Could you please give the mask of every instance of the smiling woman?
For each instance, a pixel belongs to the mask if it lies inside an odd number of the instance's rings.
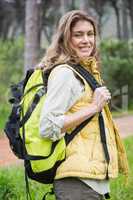
[[[73,47],[72,42],[73,38],[76,43],[75,39],[77,38],[77,43],[79,38],[80,42],[81,41],[81,36],[85,36],[82,39],[85,38],[85,40],[89,38],[89,40],[93,43],[91,47],[91,50],[89,50],[91,54],[89,56],[89,51],[88,54],[88,59],[91,55],[92,56],[98,61],[97,51],[96,44],[97,26],[96,28],[95,22],[92,18],[82,11],[78,11],[74,10],[67,13],[60,19],[59,24],[56,30],[55,29],[55,34],[53,35],[53,39],[51,44],[47,50],[46,54],[39,65],[41,67],[52,68],[57,64],[70,62],[73,63],[78,63],[79,61],[79,57],[76,52],[77,48]],[[87,45],[86,46],[90,47],[90,42],[87,41]]]
[[[118,176],[119,171],[127,176],[128,172],[128,165],[125,150],[111,116],[107,102],[111,99],[111,95],[107,87],[102,86],[102,81],[99,70],[96,40],[96,26],[94,20],[85,12],[78,10],[67,12],[60,20],[56,32],[53,37],[53,40],[39,66],[43,68],[48,75],[47,94],[41,113],[40,124],[40,131],[41,137],[48,138],[55,141],[65,136],[66,133],[71,133],[72,130],[87,119],[93,116],[93,118],[74,138],[66,148],[66,158],[57,169],[54,184],[55,195],[57,200],[98,200],[109,197],[110,188],[109,187],[109,180]],[[85,71],[86,77],[90,78],[89,73],[98,82],[101,87],[97,88],[93,91],[86,81],[77,71],[79,68]]]
[[[92,52],[94,48],[95,44],[95,40],[94,29],[92,23],[88,21],[83,20],[79,20],[72,28],[71,33],[71,39],[70,44],[73,49],[78,56],[79,58],[84,59],[82,58],[87,58],[92,55]]]

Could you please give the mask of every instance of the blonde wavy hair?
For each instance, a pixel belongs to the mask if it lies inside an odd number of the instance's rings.
[[[80,10],[73,10],[68,12],[63,16],[62,16],[59,22],[58,26],[54,35],[53,36],[51,44],[47,50],[44,56],[39,64],[39,67],[46,69],[51,69],[56,65],[63,63],[78,63],[79,59],[74,51],[71,47],[70,45],[71,31],[74,26],[78,21],[83,20],[89,21],[93,26],[94,27],[95,41],[94,48],[90,56],[92,56],[96,58],[97,61],[97,55],[96,40],[97,30],[95,21],[85,12]]]

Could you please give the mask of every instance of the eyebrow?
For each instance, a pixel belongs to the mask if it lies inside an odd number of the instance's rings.
[[[72,31],[72,33],[83,33],[83,31],[79,30],[81,31],[76,30],[78,31]],[[94,34],[94,30],[90,30],[88,31],[86,32],[93,32]]]

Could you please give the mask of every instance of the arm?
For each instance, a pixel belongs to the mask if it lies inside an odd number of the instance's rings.
[[[92,116],[101,111],[104,106],[107,102],[107,101],[111,99],[111,95],[107,88],[105,87],[101,87],[99,88],[98,88],[94,91],[92,103],[90,105],[83,108],[79,111],[75,112],[74,114],[68,115],[64,117],[64,125],[62,129],[62,132],[65,132],[67,129],[80,124],[88,118]]]
[[[58,67],[54,69],[50,75],[48,82],[48,88],[46,97],[41,114],[40,121],[40,132],[42,137],[51,138],[49,139],[55,140],[59,139],[65,135],[60,133],[63,131],[61,130],[64,125],[65,115],[65,114],[76,101],[82,94],[84,87],[85,86],[81,85],[80,81],[76,79],[74,75],[72,70],[65,67],[58,69],[57,70]]]
[[[61,130],[62,133],[67,131],[67,129],[74,127],[80,124],[87,119],[94,115],[98,112],[97,110],[97,106],[93,104],[91,104],[87,107],[85,107],[78,111],[74,113],[69,115],[65,115],[64,118],[64,125],[62,129]]]
[[[75,77],[73,73],[70,69],[59,69],[50,80],[48,84],[48,88],[47,97],[45,101],[41,116],[40,125],[40,131],[42,136],[51,138],[52,140],[56,140],[65,135],[60,133],[62,133],[66,132],[68,128],[71,128],[78,125],[88,118],[100,111],[106,102],[106,97],[105,93],[108,93],[107,89],[104,87],[96,89],[94,93],[92,104],[81,109],[81,110],[69,115],[65,115],[64,113],[69,110],[69,109],[76,101],[78,97],[79,99],[79,94],[77,95],[78,92],[82,94],[81,89],[81,84],[79,88],[79,82]],[[74,90],[75,90],[75,94],[74,96],[73,91]],[[76,90],[77,86],[78,90]]]

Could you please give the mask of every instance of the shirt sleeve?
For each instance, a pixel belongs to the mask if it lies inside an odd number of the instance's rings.
[[[59,69],[56,67],[51,73],[48,82],[48,88],[45,101],[43,105],[43,106],[40,118],[40,133],[42,137],[49,138],[54,141],[58,140],[59,139],[65,135],[65,133],[61,133],[61,130],[64,125],[64,113],[69,110],[70,107],[74,104],[77,99],[81,94],[80,90],[75,96],[74,93],[74,89],[79,82],[75,77],[73,72],[70,68],[63,67]]]

